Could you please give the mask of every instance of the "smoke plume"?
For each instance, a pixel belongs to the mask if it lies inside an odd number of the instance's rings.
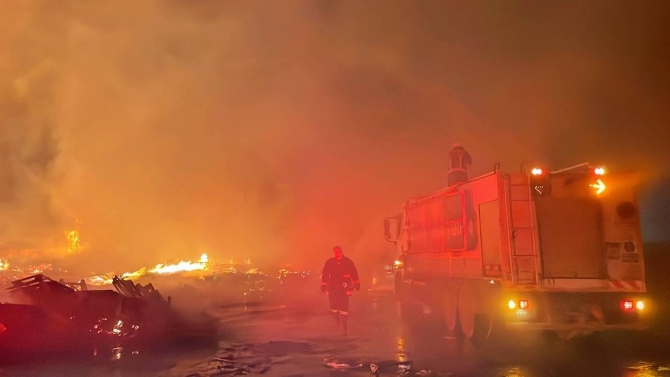
[[[332,245],[342,245],[346,253],[361,257],[390,250],[381,237],[381,218],[395,214],[404,200],[441,188],[446,182],[445,155],[454,142],[462,142],[474,157],[473,175],[487,172],[498,161],[509,171],[526,162],[558,167],[589,161],[617,169],[636,168],[653,175],[667,174],[670,155],[666,151],[670,135],[668,56],[670,38],[669,15],[662,2],[590,4],[519,2],[509,3],[424,1],[408,3],[315,1],[264,2],[177,1],[39,2],[9,2],[0,16],[0,222],[0,242],[6,256],[60,255],[67,247],[63,231],[78,228],[84,249],[71,260],[86,266],[104,263],[105,267],[130,268],[171,259],[196,259],[203,252],[220,259],[239,258],[314,266],[329,256]]]

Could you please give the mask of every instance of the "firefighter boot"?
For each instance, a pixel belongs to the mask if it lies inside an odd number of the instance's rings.
[[[341,316],[341,320],[340,321],[342,324],[342,335],[347,335],[347,322],[348,316],[346,315],[339,315]]]

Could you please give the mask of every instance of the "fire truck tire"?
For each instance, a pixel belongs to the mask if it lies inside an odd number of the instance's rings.
[[[446,329],[450,334],[454,334],[457,328],[458,318],[458,297],[457,293],[450,290],[446,290],[442,298],[442,311],[446,328]]]
[[[496,326],[495,321],[492,315],[488,314],[476,314],[474,320],[474,330],[471,339],[474,345],[479,346],[486,344],[492,341],[494,337]]]
[[[482,299],[482,296],[477,294],[477,289],[473,286],[464,285],[461,289],[458,296],[458,316],[461,332],[464,338],[469,339],[476,345],[480,345],[487,342],[494,332],[495,322],[494,314],[486,312],[486,306],[477,301]]]
[[[458,317],[460,325],[461,334],[467,339],[471,339],[474,334],[475,324],[475,317],[476,313],[475,310],[474,299],[467,288],[463,287],[458,297]]]

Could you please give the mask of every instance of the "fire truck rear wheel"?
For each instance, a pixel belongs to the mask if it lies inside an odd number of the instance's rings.
[[[476,345],[480,345],[488,342],[494,332],[496,320],[492,313],[481,312],[485,307],[481,305],[477,305],[476,297],[479,297],[473,293],[477,292],[474,287],[462,287],[458,299],[458,316],[461,332],[464,338],[469,339]]]
[[[471,339],[474,334],[475,330],[475,310],[473,300],[470,296],[461,292],[458,299],[458,317],[460,325],[460,329],[463,336],[467,339]]]
[[[449,334],[455,335],[455,331],[457,330],[458,318],[458,296],[454,293],[448,290],[444,294],[442,298],[442,311],[446,328]]]
[[[492,315],[486,314],[479,314],[475,316],[474,323],[474,329],[472,338],[472,342],[476,345],[483,345],[488,343],[492,340],[495,328],[495,321]]]

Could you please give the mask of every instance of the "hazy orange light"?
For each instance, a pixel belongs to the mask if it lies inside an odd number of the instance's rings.
[[[605,169],[603,167],[599,167],[594,169],[594,174],[599,175],[604,175],[605,173]]]
[[[542,175],[543,173],[543,169],[539,168],[534,168],[531,170],[531,174],[534,175]]]

